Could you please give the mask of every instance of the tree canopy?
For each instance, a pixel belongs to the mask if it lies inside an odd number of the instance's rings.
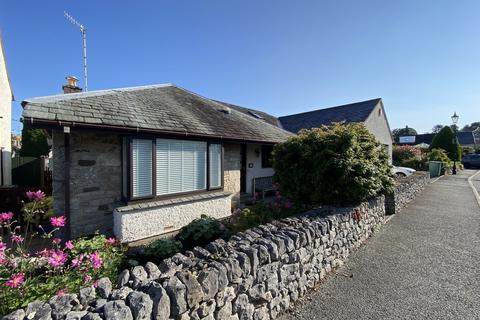
[[[407,126],[404,128],[400,128],[394,129],[392,130],[392,134],[394,138],[394,141],[398,143],[401,136],[412,136],[417,135],[417,131],[414,129]]]
[[[20,156],[28,156],[37,158],[41,156],[47,156],[49,152],[49,147],[47,141],[47,137],[44,129],[32,128],[24,124],[22,131],[22,146],[20,152]]]
[[[464,126],[461,130],[462,131],[467,131],[465,132],[474,131],[478,128],[480,128],[480,122],[471,122],[473,123]]]
[[[446,151],[450,159],[453,160],[460,161],[462,152],[461,151],[461,147],[456,137],[454,132],[450,126],[445,126],[440,132],[435,135],[430,146],[430,150],[435,149],[442,149]]]

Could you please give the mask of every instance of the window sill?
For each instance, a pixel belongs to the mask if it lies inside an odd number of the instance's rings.
[[[151,200],[142,202],[138,202],[122,207],[116,208],[116,211],[124,213],[128,212],[142,209],[155,208],[166,206],[170,206],[193,202],[206,200],[229,196],[232,194],[227,192],[221,191],[216,191],[212,192],[208,192],[191,195],[185,195],[167,199],[155,200]]]

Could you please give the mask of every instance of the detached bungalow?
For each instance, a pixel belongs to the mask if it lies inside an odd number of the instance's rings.
[[[295,133],[302,129],[309,129],[318,127],[336,122],[340,122],[351,123],[349,122],[363,123],[376,138],[387,149],[391,160],[393,139],[391,133],[390,127],[386,115],[382,99],[378,98],[370,100],[343,105],[280,117],[278,119],[282,127],[290,132]]]
[[[254,178],[273,176],[273,171],[268,162],[271,146],[288,138],[292,134],[277,126],[275,118],[261,112],[211,100],[171,84],[85,92],[78,88],[74,78],[69,78],[69,84],[64,87],[64,91],[73,93],[23,100],[23,120],[26,124],[46,129],[51,133],[53,144],[53,192],[55,212],[67,214],[69,236],[74,237],[95,232],[114,233],[124,243],[148,238],[175,231],[204,214],[219,218],[228,216],[239,201],[241,193],[251,193]]]

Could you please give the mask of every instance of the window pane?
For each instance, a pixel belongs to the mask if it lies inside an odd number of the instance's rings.
[[[157,139],[156,157],[157,165],[157,172],[156,176],[157,188],[157,195],[162,195],[206,189],[206,142],[168,139]]]
[[[132,180],[133,188],[133,197],[137,197],[148,196],[152,195],[152,140],[134,139],[132,141],[132,170],[133,182]]]
[[[210,164],[209,171],[210,169],[210,187],[215,188],[215,187],[219,187],[222,185],[221,180],[222,175],[221,172],[221,144],[210,144],[209,150]]]

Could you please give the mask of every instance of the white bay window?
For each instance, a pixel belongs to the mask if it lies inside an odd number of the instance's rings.
[[[132,199],[157,196],[161,196],[213,189],[222,188],[222,145],[218,143],[208,143],[204,141],[200,141],[158,138],[160,139],[132,139],[130,161],[131,195]]]

